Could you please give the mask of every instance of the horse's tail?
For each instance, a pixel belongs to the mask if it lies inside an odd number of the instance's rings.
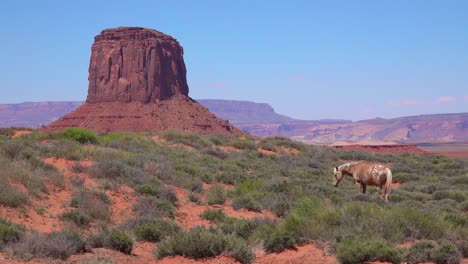
[[[388,198],[391,190],[392,178],[392,173],[390,169],[388,168],[386,168],[386,172],[387,176],[386,182],[384,190],[385,190],[385,200],[389,201],[388,200]]]

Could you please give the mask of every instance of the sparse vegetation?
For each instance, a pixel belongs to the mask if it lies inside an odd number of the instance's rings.
[[[468,167],[467,161],[432,155],[402,154],[376,154],[357,151],[342,151],[330,148],[303,144],[279,137],[258,140],[248,137],[194,135],[186,132],[170,131],[159,136],[165,141],[156,142],[147,134],[106,134],[91,136],[86,132],[73,130],[67,135],[60,133],[44,134],[36,133],[13,139],[5,137],[0,140],[0,181],[4,183],[0,189],[0,205],[26,211],[31,204],[48,193],[64,187],[66,181],[61,171],[45,163],[43,159],[53,157],[76,161],[71,168],[72,174],[69,179],[73,193],[71,201],[66,201],[64,206],[71,206],[58,219],[75,223],[79,228],[69,225],[74,230],[86,232],[80,228],[89,227],[98,229],[86,240],[90,246],[110,248],[128,253],[132,251],[133,239],[158,242],[158,256],[181,255],[196,258],[230,254],[240,261],[247,263],[253,260],[252,247],[262,245],[266,252],[278,252],[314,241],[328,241],[342,263],[376,260],[418,262],[456,263],[461,256],[467,256],[468,220],[466,213],[468,206]],[[383,202],[371,186],[365,194],[357,193],[352,180],[345,179],[339,189],[332,186],[331,168],[345,160],[361,159],[392,164],[393,177],[401,183],[401,187],[392,191],[389,203]],[[228,198],[234,208],[262,212],[269,210],[281,218],[274,221],[270,219],[239,219],[227,216],[222,210],[207,210],[200,217],[211,221],[212,227],[181,231],[174,221],[178,204],[191,203],[228,206]],[[39,244],[49,238],[45,235],[33,234],[24,235],[21,228],[0,222],[0,243],[12,249],[16,256],[27,259],[37,257],[63,258],[73,253],[56,253],[61,252],[81,252],[73,246],[66,250],[55,245],[54,253],[42,248]],[[123,199],[134,200],[132,219],[120,225],[111,222],[110,198],[105,194],[117,191],[124,185],[135,191]],[[189,198],[178,202],[174,186],[185,189]],[[408,249],[398,249],[396,245],[409,240],[420,240]],[[79,245],[78,241],[67,237],[64,231],[59,237],[71,245]],[[94,164],[89,169],[79,164],[86,158],[92,159]],[[258,152],[259,147],[280,154],[271,155]],[[90,187],[84,179],[89,175],[97,186]],[[236,151],[224,151],[222,146],[234,147]],[[234,185],[228,191],[221,183]],[[205,183],[212,187],[207,190],[202,190]],[[44,211],[41,207],[32,209],[36,212]],[[191,239],[200,243],[188,244]],[[360,242],[354,241],[352,237],[358,237]],[[48,239],[56,242],[59,238]],[[188,145],[179,147],[174,144]]]

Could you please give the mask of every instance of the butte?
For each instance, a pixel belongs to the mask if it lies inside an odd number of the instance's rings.
[[[90,58],[88,95],[85,104],[40,130],[46,132],[59,131],[69,127],[79,127],[88,129],[98,132],[131,132],[158,131],[172,129],[183,130],[203,134],[244,134],[241,130],[233,126],[227,121],[221,120],[200,104],[188,96],[189,90],[186,78],[186,69],[183,57],[183,49],[176,39],[159,31],[138,27],[121,27],[104,30],[95,37]]]

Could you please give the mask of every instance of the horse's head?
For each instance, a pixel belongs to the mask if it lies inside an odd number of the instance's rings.
[[[333,185],[336,187],[338,187],[339,184],[343,178],[344,175],[342,171],[340,171],[338,167],[336,167],[334,168]]]

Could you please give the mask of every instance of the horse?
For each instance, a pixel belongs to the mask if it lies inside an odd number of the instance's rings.
[[[389,196],[391,189],[392,177],[392,173],[389,167],[385,165],[373,163],[370,163],[366,161],[359,161],[357,162],[352,162],[344,164],[334,168],[333,185],[337,187],[345,175],[352,177],[362,193],[366,193],[366,189],[367,185],[376,186],[380,196],[387,201],[389,200]]]

